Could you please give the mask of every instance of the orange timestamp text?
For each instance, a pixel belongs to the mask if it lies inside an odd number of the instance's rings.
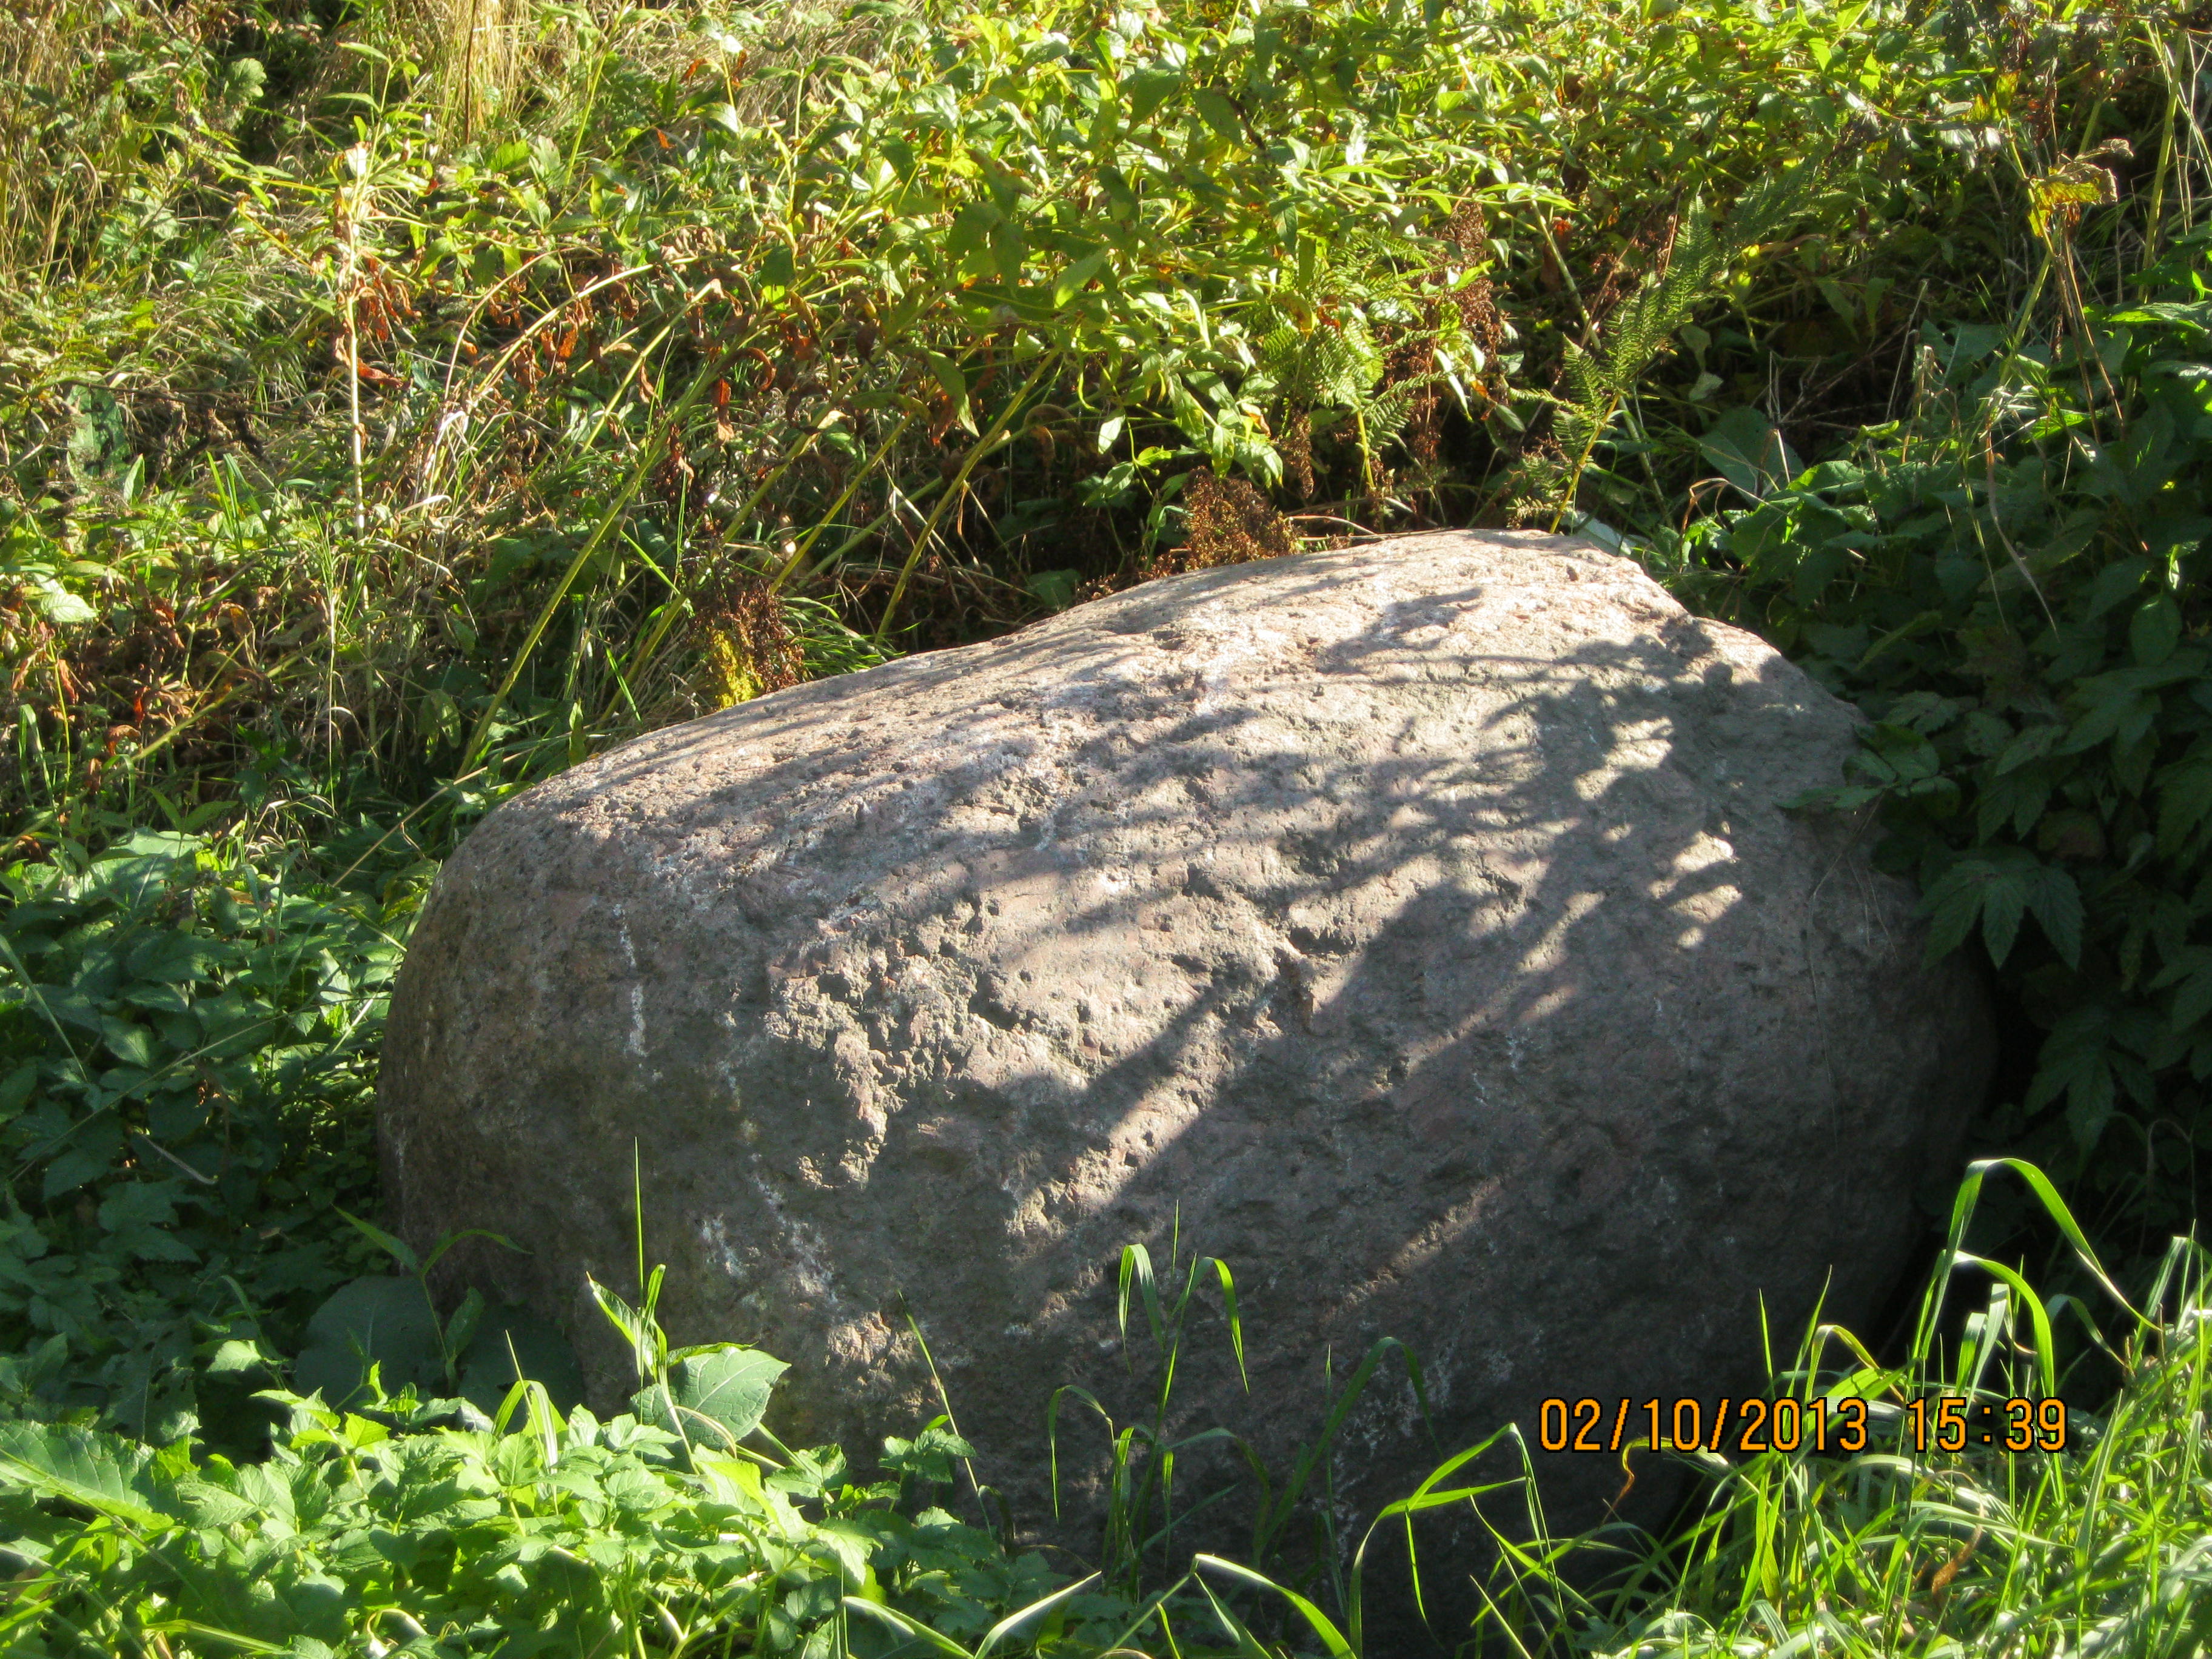
[[[1864,1452],[1871,1443],[1869,1402],[1859,1397],[1802,1399],[1722,1398],[1712,1407],[1695,1398],[1601,1401],[1548,1397],[1539,1405],[1539,1444],[1547,1452],[1618,1453],[1626,1446],[1751,1455],[1768,1452]],[[1934,1395],[1884,1412],[1899,1418],[1901,1445],[1917,1452],[1961,1452],[1972,1446],[2015,1452],[2063,1450],[2068,1443],[2067,1406],[2062,1399],[1982,1399]]]

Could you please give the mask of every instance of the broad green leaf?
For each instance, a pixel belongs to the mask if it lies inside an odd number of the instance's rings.
[[[142,1528],[158,1531],[173,1524],[163,1506],[167,1501],[149,1472],[155,1455],[149,1449],[115,1435],[88,1428],[20,1421],[0,1423],[0,1491],[9,1486],[69,1500]]]
[[[1109,256],[1107,250],[1100,249],[1073,263],[1056,280],[1053,292],[1053,304],[1055,309],[1064,307],[1094,277],[1104,268]]]
[[[294,1389],[301,1395],[319,1392],[331,1406],[345,1406],[362,1392],[370,1365],[380,1366],[382,1388],[390,1394],[410,1383],[421,1389],[443,1393],[443,1357],[437,1320],[421,1285],[412,1278],[378,1274],[355,1279],[331,1297],[308,1321],[306,1346],[294,1366]]]
[[[1076,602],[1080,578],[1079,572],[1070,569],[1034,572],[1024,580],[1024,590],[1054,611],[1066,610]]]
[[[1018,289],[1029,249],[1028,240],[1021,222],[1011,218],[1003,218],[989,230],[989,241],[995,268],[1008,290]]]
[[[2090,587],[2088,614],[2093,618],[2105,614],[2134,595],[2153,568],[2152,560],[2139,556],[2114,561],[2100,570]]]
[[[669,1368],[667,1393],[675,1404],[686,1438],[698,1440],[705,1425],[712,1440],[733,1444],[760,1426],[775,1381],[788,1367],[785,1363],[756,1349],[730,1344],[689,1353],[675,1360]],[[667,1403],[658,1387],[647,1387],[632,1398],[632,1407],[641,1419],[668,1426]]]
[[[779,240],[772,243],[763,259],[759,270],[759,280],[763,289],[781,292],[789,291],[797,278],[793,250],[790,245]]]
[[[57,582],[47,580],[35,580],[29,587],[33,602],[48,622],[60,627],[76,627],[96,621],[99,614],[92,605]]]
[[[2212,948],[2190,945],[2152,981],[2152,989],[2174,989],[2170,1018],[2175,1031],[2187,1031],[2212,1016]]]
[[[2193,845],[2201,848],[2212,831],[2212,746],[2201,738],[2190,755],[2158,774],[2158,850],[2162,857],[2177,858]]]
[[[882,1466],[892,1472],[943,1483],[955,1480],[954,1460],[973,1459],[977,1454],[975,1448],[951,1432],[942,1417],[927,1425],[913,1442],[896,1437],[885,1437]]]
[[[155,1063],[155,1052],[152,1035],[144,1026],[111,1016],[101,1018],[102,1037],[111,1054],[125,1065],[149,1069]]]
[[[2082,945],[2085,913],[2080,890],[2072,876],[2053,865],[2037,867],[2027,880],[2026,893],[2028,906],[2055,951],[2069,968],[2078,964]]]
[[[1802,470],[1785,442],[1764,416],[1751,408],[1737,407],[1723,412],[1698,441],[1698,449],[1728,482],[1754,499],[1765,499]]]
[[[109,1188],[96,1213],[102,1227],[113,1236],[116,1245],[142,1260],[188,1262],[198,1261],[198,1253],[175,1233],[175,1205],[185,1194],[180,1182],[174,1180],[139,1180],[125,1181]]]
[[[1231,99],[1215,88],[1198,88],[1192,94],[1192,101],[1201,118],[1214,132],[1226,142],[1234,144],[1243,143],[1245,136],[1243,122]]]
[[[2086,708],[2057,751],[2061,754],[2077,754],[2109,741],[2122,749],[2132,744],[2148,732],[2160,711],[2160,700],[2153,693],[2137,687],[2123,676],[2113,673],[2084,684],[2079,701]]]
[[[2130,648],[2135,661],[2139,666],[2154,667],[2164,663],[2173,653],[2181,640],[2183,625],[2180,611],[2171,595],[2161,593],[2140,607],[2132,618],[2130,629]]]
[[[40,1197],[48,1200],[57,1198],[109,1174],[115,1168],[121,1149],[121,1137],[112,1115],[72,1131],[68,1141],[47,1164],[40,1182]]]
[[[1121,84],[1127,102],[1131,125],[1141,125],[1162,102],[1182,86],[1184,78],[1179,70],[1142,68],[1127,76]]]
[[[210,1374],[218,1376],[246,1374],[269,1369],[277,1363],[258,1341],[233,1339],[222,1341],[205,1367]]]
[[[132,949],[127,959],[128,971],[137,978],[172,985],[189,983],[233,958],[233,953],[216,941],[181,931],[163,929],[151,933]]]
[[[973,418],[969,402],[969,392],[968,381],[959,363],[951,356],[935,352],[925,353],[925,358],[949,402],[955,422],[965,429],[974,430]]]

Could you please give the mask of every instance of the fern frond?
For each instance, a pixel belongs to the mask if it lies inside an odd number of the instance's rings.
[[[1650,365],[1666,350],[1675,332],[1717,292],[1731,265],[1748,249],[1777,236],[1802,210],[1810,172],[1801,166],[1761,181],[1739,198],[1721,226],[1702,201],[1692,202],[1665,270],[1647,276],[1634,294],[1605,319],[1595,351],[1569,343],[1562,366],[1561,383],[1569,407],[1555,410],[1554,428],[1565,452],[1575,458],[1554,516],[1554,526],[1570,507],[1597,444],[1601,442]]]

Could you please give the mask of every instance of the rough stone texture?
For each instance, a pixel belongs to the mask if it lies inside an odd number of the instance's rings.
[[[1347,1426],[1335,1474],[1341,1510],[1369,1513],[1509,1418],[1534,1435],[1540,1398],[1743,1395],[1760,1379],[1759,1293],[1784,1344],[1826,1285],[1827,1317],[1868,1317],[1905,1265],[1919,1179],[1945,1174],[1990,1058],[1987,1016],[1964,968],[1924,969],[1908,890],[1871,869],[1850,827],[1785,815],[1778,803],[1833,779],[1853,744],[1853,714],[1752,635],[1692,619],[1631,563],[1554,537],[1426,535],[1153,582],[996,641],[782,692],[632,743],[503,805],[440,876],[399,981],[385,1057],[381,1155],[410,1237],[490,1225],[536,1253],[474,1252],[463,1269],[563,1317],[604,1399],[620,1396],[627,1359],[583,1297],[584,1273],[631,1288],[631,1143],[643,1160],[647,1259],[671,1264],[664,1310],[678,1340],[744,1339],[793,1362],[772,1421],[787,1438],[837,1438],[861,1454],[938,1409],[904,1321],[920,1321],[982,1469],[1037,1522],[1047,1400],[1071,1381],[1127,1409],[1136,1396],[1115,1337],[1114,1263],[1127,1240],[1223,1257],[1239,1282],[1251,1375],[1243,1394],[1209,1289],[1178,1383],[1179,1422],[1235,1427],[1279,1468],[1321,1422],[1325,1352],[1341,1377],[1379,1335],[1401,1338],[1423,1365],[1437,1441],[1421,1435],[1402,1370],[1387,1365]],[[1554,1521],[1589,1522],[1620,1482],[1617,1459],[1542,1458]],[[1103,1437],[1069,1413],[1062,1458]]]

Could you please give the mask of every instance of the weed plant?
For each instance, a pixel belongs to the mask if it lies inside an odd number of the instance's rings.
[[[266,1424],[248,1398],[297,1347],[307,1315],[373,1256],[340,1221],[338,1206],[374,1205],[369,1109],[385,990],[401,956],[394,915],[412,907],[414,884],[398,882],[388,904],[354,891],[306,884],[282,866],[258,866],[222,839],[141,830],[78,870],[55,860],[17,861],[1,872],[0,954],[14,981],[0,1050],[0,1153],[9,1167],[9,1206],[0,1218],[0,1414],[92,1413],[163,1444],[198,1431],[233,1448],[257,1443]]]
[[[1305,538],[1427,522],[1662,512],[1694,471],[1706,411],[1764,395],[1771,372],[1863,375],[1924,317],[2008,307],[2024,149],[2051,150],[2082,101],[2135,118],[2174,86],[2194,37],[2157,12],[2039,22],[1886,5],[1832,9],[1323,7],[986,15],[951,6],[787,14],[741,9],[364,3],[337,13],[188,6],[145,25],[76,0],[53,0],[14,42],[23,146],[6,181],[4,317],[12,740],[5,805],[41,847],[213,808],[236,816],[275,757],[299,769],[276,821],[312,841],[363,809],[389,819],[448,788],[417,829],[433,848],[503,791],[642,727],[901,647],[970,637],[1179,562],[1180,494],[1194,465],[1285,489]],[[2167,217],[2190,210],[2185,154]]]
[[[600,1291],[640,1369],[631,1412],[599,1422],[515,1310],[436,1307],[375,1222],[365,1131],[383,992],[435,863],[507,793],[641,729],[903,651],[978,637],[1146,576],[1425,524],[1557,525],[1635,555],[1700,609],[1759,629],[1873,715],[1865,754],[1811,809],[1865,812],[1928,898],[1932,948],[1985,957],[2027,1042],[1983,1136],[2047,1165],[2142,1302],[2130,1309],[2049,1182],[1965,1202],[1906,1359],[1816,1331],[1776,1388],[1869,1402],[1885,1437],[1923,1394],[2067,1394],[2076,1435],[2066,1451],[1695,1458],[1710,1498],[1678,1536],[1551,1540],[1526,1483],[1471,1480],[1472,1448],[1374,1525],[1475,1505],[1504,1547],[1485,1621],[1445,1638],[1513,1653],[2195,1653],[2205,1644],[2204,1256],[2192,1244],[2212,1065],[2203,447],[2212,430],[2203,19],[2171,5],[1318,3],[994,12],[950,0],[793,9],[532,0],[183,0],[159,9],[40,0],[0,35],[0,817],[11,841],[0,931],[0,1534],[21,1570],[0,1607],[9,1651],[184,1653],[1367,1653],[1359,1540],[1330,1533],[1329,1441],[1391,1349],[1362,1357],[1294,1469],[1254,1469],[1255,1541],[1242,1561],[1181,1555],[1196,1445],[1167,1438],[1176,1353],[1201,1282],[1236,1308],[1226,1267],[1126,1255],[1121,1291],[1161,1357],[1152,1417],[1116,1425],[1113,1517],[1089,1582],[1008,1551],[985,1493],[952,1518],[964,1443],[947,1416],[885,1446],[878,1480],[760,1435],[775,1361],[731,1347],[669,1351],[643,1265],[635,1304]],[[2053,1243],[2045,1296],[1965,1248],[2029,1226]],[[1996,1289],[1945,1346],[1940,1295],[1962,1271]],[[1315,1571],[1291,1582],[1283,1541],[1312,1525]]]
[[[1478,1458],[1519,1443],[1512,1428],[1451,1458],[1346,1546],[1340,1582],[1299,1587],[1207,1553],[1146,1570],[1127,1505],[1106,1537],[1106,1571],[1071,1580],[933,1502],[969,1451],[944,1418],[885,1446],[882,1480],[856,1482],[838,1450],[793,1452],[761,1427],[780,1363],[735,1344],[672,1352],[653,1315],[656,1269],[638,1306],[593,1288],[639,1371],[631,1411],[605,1422],[519,1378],[489,1417],[460,1401],[371,1390],[359,1413],[272,1389],[283,1419],[270,1459],[243,1465],[94,1430],[26,1422],[0,1426],[0,1506],[20,1571],[0,1619],[15,1651],[291,1654],[561,1652],[1136,1656],[1364,1656],[1361,1576],[1370,1546],[1432,1510],[1474,1508],[1500,1547],[1474,1628],[1437,1634],[1461,1651],[1624,1656],[1768,1653],[2193,1655],[2212,1633],[2212,1487],[2206,1468],[2212,1256],[2177,1238],[2137,1306],[2119,1294],[2045,1176],[2012,1160],[1971,1170],[1905,1361],[1886,1365],[1850,1331],[1815,1324],[1770,1397],[1867,1412],[1860,1450],[1677,1451],[1638,1442],[1623,1459],[1686,1462],[1703,1486],[1692,1525],[1658,1540],[1622,1527],[1553,1539],[1530,1476],[1468,1481]],[[2041,1295],[2016,1273],[1963,1249],[1983,1184],[1994,1172],[2018,1176],[2077,1251],[2101,1305]],[[1126,1491],[1142,1491],[1170,1449],[1116,1438]],[[2037,1427],[2021,1450],[1978,1443],[1973,1408],[1990,1402],[1996,1442],[2013,1432],[2015,1400]],[[1362,1368],[1297,1473],[1324,1464],[1329,1433],[1367,1379]],[[1986,1285],[1985,1304],[1952,1325],[1942,1312],[1957,1284]],[[2088,1336],[2069,1375],[2057,1332],[2069,1321]],[[1158,1326],[1171,1359],[1175,1309]],[[2066,1404],[2062,1436],[2043,1401]]]
[[[1680,537],[1686,586],[1713,611],[1754,623],[1875,718],[1851,775],[1811,804],[1881,815],[1883,861],[1923,886],[1932,956],[1975,945],[2040,1036],[2033,1066],[2016,1066],[2008,1103],[1984,1134],[2032,1154],[2072,1189],[2113,1249],[2156,1256],[2158,1239],[2194,1225],[2206,1187],[2199,1152],[2212,1136],[2203,1085],[2212,1066],[2212,659],[2206,654],[2212,429],[2204,380],[2212,356],[2212,231],[2180,235],[2115,304],[2084,303],[2056,340],[1994,326],[1922,326],[1913,417],[1863,431],[1844,454],[1763,473],[1745,456],[1784,441],[1760,422],[1733,454],[1714,446],[1735,501]],[[2045,272],[2074,256],[2054,216]]]

